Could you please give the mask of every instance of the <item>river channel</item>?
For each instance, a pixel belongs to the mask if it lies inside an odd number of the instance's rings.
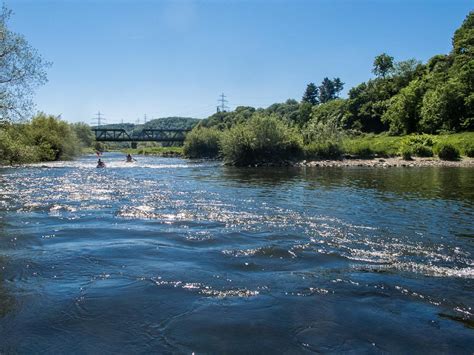
[[[110,153],[103,156],[108,168],[95,169],[96,157],[87,155],[75,161],[0,168],[0,353],[284,353],[329,352],[474,353],[474,168],[237,168],[223,166],[220,162],[192,161],[176,158],[138,157],[136,164],[125,163],[123,155]]]

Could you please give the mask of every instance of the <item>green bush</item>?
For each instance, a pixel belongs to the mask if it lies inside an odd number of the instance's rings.
[[[413,152],[411,148],[408,146],[402,146],[400,152],[401,157],[402,155],[402,159],[407,160],[412,160],[412,156]]]
[[[0,126],[0,163],[7,164],[17,164],[65,159],[69,159],[80,153],[80,144],[74,131],[69,124],[53,116],[48,116],[44,114],[39,114],[30,122],[18,124],[8,124]]]
[[[464,149],[464,154],[469,157],[474,157],[474,145],[469,145],[471,146],[466,146]]]
[[[305,146],[304,148],[305,156],[308,159],[318,158],[331,159],[339,159],[343,156],[343,151],[340,145],[336,143],[326,142],[319,143],[315,142]]]
[[[425,134],[421,134],[423,135],[418,135],[408,136],[408,143],[413,146],[417,145],[419,146],[423,146],[432,147],[434,144],[433,138],[429,135]]]
[[[432,137],[428,135],[413,135],[408,137],[404,138],[400,147],[400,151],[399,153],[403,156],[404,151],[407,155],[408,150],[410,153],[410,159],[412,155],[419,157],[433,157],[433,151],[432,147],[434,143]]]
[[[363,141],[359,142],[352,142],[351,146],[347,150],[347,152],[354,155],[359,158],[367,159],[368,158],[372,158],[375,154],[375,153],[370,144],[370,143]]]
[[[30,124],[26,127],[29,131],[30,138],[33,144],[34,145],[40,147],[40,155],[39,160],[41,161],[70,159],[76,156],[80,153],[80,143],[71,125],[61,120],[54,116],[41,113],[33,118]]]
[[[452,145],[450,144],[440,144],[440,145],[436,147],[437,153],[440,159],[445,160],[458,160],[460,157],[460,153],[458,149]]]
[[[184,155],[189,158],[216,158],[219,156],[220,148],[220,141],[222,133],[216,129],[213,128],[197,127],[190,132],[186,137],[183,149]]]
[[[433,155],[433,151],[431,147],[419,144],[414,144],[411,148],[412,151],[415,156],[420,157],[432,157]]]
[[[290,127],[275,115],[262,115],[256,114],[249,121],[240,123],[235,125],[228,130],[224,132],[221,143],[222,145],[222,151],[225,161],[230,164],[241,166],[251,165],[259,163],[275,163],[289,159],[300,158],[303,154],[301,136],[291,127]]]
[[[0,131],[0,164],[17,164],[30,163],[38,161],[38,155],[37,148],[32,146],[27,145],[23,142],[17,137],[12,129],[8,129],[2,128]]]

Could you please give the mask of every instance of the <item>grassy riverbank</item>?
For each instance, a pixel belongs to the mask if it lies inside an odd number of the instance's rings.
[[[435,135],[423,134],[415,134],[399,136],[392,136],[387,133],[378,134],[344,131],[325,125],[308,126],[302,129],[291,125],[274,116],[256,115],[245,122],[236,124],[229,128],[221,131],[217,129],[201,127],[194,130],[188,135],[184,147],[184,155],[191,158],[202,157],[223,159],[227,164],[243,166],[254,165],[278,165],[284,162],[293,162],[305,160],[340,160],[344,158],[358,158],[367,159],[374,158],[401,157],[405,160],[410,160],[414,157],[430,158],[451,161],[459,160],[463,156],[474,157],[474,132],[467,132]]]
[[[437,155],[442,147],[447,146],[452,146],[458,151],[460,156],[474,157],[474,132],[464,132],[460,133],[433,135],[424,134],[420,135],[392,136],[385,134],[364,134],[356,136],[348,136],[342,139],[342,150],[344,154],[356,156],[361,158],[374,156],[389,157],[402,156],[404,152],[410,152],[412,156],[428,157]]]

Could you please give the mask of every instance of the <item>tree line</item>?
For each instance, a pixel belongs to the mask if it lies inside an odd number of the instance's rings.
[[[230,112],[218,112],[199,122],[187,138],[184,149],[188,157],[221,156],[232,163],[245,164],[249,162],[307,156],[337,157],[344,153],[361,153],[374,152],[373,147],[360,146],[355,150],[350,149],[341,142],[368,134],[404,135],[472,131],[474,127],[474,12],[470,12],[459,29],[454,32],[451,51],[447,54],[436,55],[425,63],[412,59],[398,61],[384,52],[373,60],[373,78],[350,89],[346,98],[339,97],[344,85],[340,78],[324,78],[318,86],[312,82],[307,85],[300,101],[292,99],[263,108],[241,106]],[[88,126],[84,124],[71,125],[53,116],[40,113],[30,120],[26,118],[32,107],[31,97],[35,88],[46,82],[46,70],[50,63],[44,60],[28,43],[22,36],[9,30],[7,24],[12,12],[3,6],[0,16],[0,161],[10,163],[65,159],[72,157],[84,147],[93,146],[93,137]],[[432,154],[435,150],[435,139],[411,139],[404,146],[405,157],[414,154]],[[455,149],[467,155],[472,151],[472,142],[464,142]],[[185,119],[180,124],[189,125],[191,120]]]
[[[375,77],[350,89],[346,98],[339,97],[344,85],[340,78],[324,78],[319,86],[312,82],[308,84],[300,102],[290,99],[283,103],[274,104],[265,109],[241,106],[230,112],[219,112],[202,121],[189,136],[185,145],[185,152],[189,157],[220,155],[232,163],[237,161],[254,162],[266,151],[268,160],[280,155],[285,156],[275,144],[276,140],[294,154],[296,145],[302,147],[300,151],[312,152],[316,155],[331,157],[339,156],[345,151],[341,147],[341,141],[367,134],[383,134],[394,136],[417,134],[436,134],[469,131],[474,130],[474,12],[470,12],[460,27],[454,34],[450,53],[443,55],[435,55],[425,63],[412,59],[397,61],[385,52],[375,57],[372,71]],[[411,147],[426,144],[425,154],[437,150],[433,139],[411,140],[407,139],[404,157],[424,150]],[[471,155],[473,142],[463,142],[461,146],[453,148]],[[241,150],[239,159],[235,159],[235,149],[228,146],[231,142],[237,146],[248,145]],[[285,131],[285,135],[271,134],[270,129]],[[232,135],[240,136],[233,140]]]

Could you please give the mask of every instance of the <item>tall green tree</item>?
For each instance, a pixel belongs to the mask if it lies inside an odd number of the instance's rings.
[[[331,100],[336,99],[343,88],[344,83],[339,78],[335,78],[331,81],[329,78],[325,77],[322,82],[318,89],[318,99],[320,103],[325,103]]]
[[[424,90],[422,82],[418,80],[412,80],[409,85],[404,88],[396,95],[391,98],[389,103],[389,107],[382,116],[382,121],[387,123],[389,125],[391,133],[396,134],[408,134],[416,132],[418,128],[418,123],[420,115],[421,106]]]
[[[394,66],[394,61],[393,63],[394,58],[385,53],[383,53],[375,57],[373,64],[373,68],[372,72],[377,76],[384,78],[386,77],[388,73],[392,70]]]
[[[308,84],[304,94],[302,98],[302,102],[310,103],[312,105],[316,105],[318,102],[318,89],[315,84],[311,82],[311,83]]]
[[[31,100],[34,88],[47,82],[45,68],[51,65],[42,59],[35,49],[33,49],[22,35],[10,31],[7,23],[11,16],[12,12],[4,6],[0,11],[0,120],[8,120],[16,118],[22,118],[31,111],[33,104]]]

